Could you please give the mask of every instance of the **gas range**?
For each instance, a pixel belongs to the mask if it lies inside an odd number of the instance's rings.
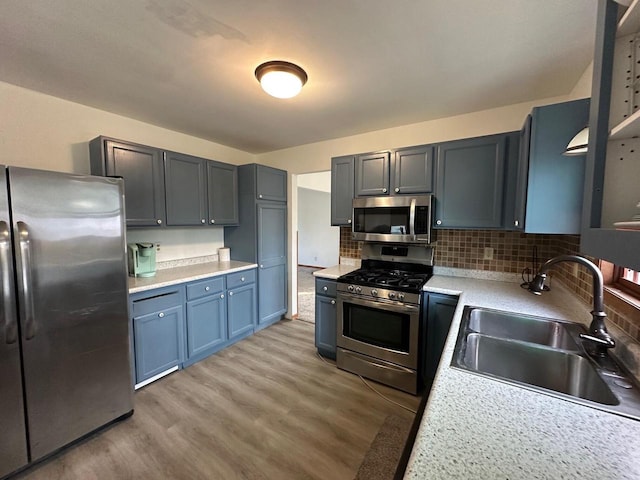
[[[391,246],[374,244],[366,244],[363,248],[363,255],[369,256],[362,261],[361,268],[338,278],[337,291],[346,293],[415,304],[419,303],[423,285],[433,276],[432,250],[428,247]]]
[[[420,245],[397,245],[364,243],[362,253],[362,268],[337,278],[337,348],[336,361],[339,368],[364,376],[411,393],[416,394],[419,388],[421,341],[425,329],[422,325],[422,288],[433,273],[433,248]]]

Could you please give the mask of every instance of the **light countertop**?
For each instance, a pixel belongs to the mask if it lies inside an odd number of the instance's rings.
[[[235,272],[258,267],[257,264],[237,261],[230,261],[228,262],[211,262],[158,270],[155,276],[146,278],[140,277],[128,277],[128,286],[130,294],[191,281]]]
[[[313,275],[317,277],[331,279],[336,279],[341,276],[351,272],[360,268],[360,266],[341,264],[325,269],[313,272]]]
[[[541,296],[534,296],[515,283],[436,275],[425,285],[425,291],[461,295],[441,361],[421,423],[404,479],[462,479],[475,478],[498,479],[580,479],[595,478],[640,479],[640,422],[450,367],[464,306],[471,305],[589,323],[591,318],[587,308],[559,284]]]

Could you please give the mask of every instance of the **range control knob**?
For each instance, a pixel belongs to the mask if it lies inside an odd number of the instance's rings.
[[[396,296],[397,295],[393,292],[389,292],[388,297],[390,299],[394,299]]]
[[[360,294],[361,292],[362,294],[362,288],[359,286],[357,286],[356,289],[356,293]]]
[[[405,296],[404,293],[399,293],[397,296],[398,300],[404,300]]]
[[[371,291],[371,295],[375,297],[376,296],[378,296],[378,292],[377,289],[372,289]]]
[[[353,285],[349,285],[347,288],[347,289],[349,292],[353,292],[355,288]]]

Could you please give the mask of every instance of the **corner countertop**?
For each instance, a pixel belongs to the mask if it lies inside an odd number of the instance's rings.
[[[226,262],[210,262],[172,268],[157,270],[155,277],[142,278],[144,277],[128,277],[128,282],[129,294],[131,294],[190,281],[226,274],[249,269],[256,268],[258,264],[236,261],[230,261]]]
[[[516,479],[601,478],[640,479],[640,422],[450,367],[464,306],[472,305],[589,323],[591,317],[585,306],[558,284],[542,296],[532,295],[515,283],[436,275],[424,286],[426,291],[456,295],[460,297],[442,357],[405,474],[405,479],[444,479],[459,478]]]
[[[360,268],[360,266],[341,264],[325,269],[313,272],[313,275],[317,277],[329,279],[333,279],[334,280],[341,276],[351,272]]]

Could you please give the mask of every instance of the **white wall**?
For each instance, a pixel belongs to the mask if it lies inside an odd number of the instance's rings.
[[[298,188],[304,188],[326,192],[331,192],[331,171],[329,171],[304,174],[298,175]]]
[[[4,164],[84,174],[89,172],[89,160],[88,141],[100,135],[105,135],[130,141],[235,164],[251,163],[255,160],[252,154],[202,139],[163,128],[5,83],[0,82],[0,151],[2,155],[0,163]]]
[[[331,227],[331,193],[303,188],[298,186],[298,264],[302,265],[322,267],[330,267],[339,263],[339,227]]]

